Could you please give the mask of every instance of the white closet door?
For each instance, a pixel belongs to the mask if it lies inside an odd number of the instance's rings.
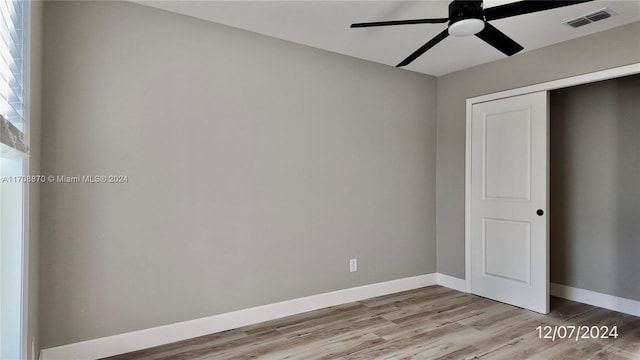
[[[549,262],[548,255],[548,124],[547,91],[476,104],[472,106],[471,204],[471,291],[475,294],[542,313],[548,313],[549,304],[548,283]]]

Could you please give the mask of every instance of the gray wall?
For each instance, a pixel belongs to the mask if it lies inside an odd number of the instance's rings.
[[[435,272],[435,248],[435,78],[306,47],[130,3],[112,2],[46,2],[44,32],[43,173],[64,175],[120,174],[129,176],[129,184],[48,184],[42,187],[41,295],[41,339],[43,348],[121,333],[354,286]],[[359,259],[358,273],[348,273],[348,260],[353,256]]]
[[[551,282],[587,289],[631,299],[640,300],[640,195],[640,74],[621,78],[553,91],[550,96],[551,178],[550,188]]]
[[[437,266],[438,272],[461,278],[465,278],[464,219],[465,120],[465,102],[467,98],[615,67],[640,62],[640,23],[636,22],[628,25],[532,51],[494,62],[442,76],[438,78],[437,141],[436,184],[437,190],[436,207],[437,229]]]

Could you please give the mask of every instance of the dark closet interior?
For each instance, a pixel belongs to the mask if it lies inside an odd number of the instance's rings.
[[[550,91],[550,282],[640,301],[640,75],[634,75]]]

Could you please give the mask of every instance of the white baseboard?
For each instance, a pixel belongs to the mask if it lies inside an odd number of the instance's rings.
[[[640,317],[640,301],[623,298],[592,291],[554,283],[550,283],[550,293],[551,295],[603,308],[628,314]]]
[[[137,331],[55,347],[42,350],[40,356],[40,360],[82,360],[97,359],[170,343],[196,337],[249,325],[310,311],[365,299],[437,284],[440,274],[433,273],[325,293],[256,307],[208,317],[161,326]]]
[[[440,273],[436,273],[437,284],[451,289],[463,292],[467,292],[467,287],[466,280],[454,277]]]

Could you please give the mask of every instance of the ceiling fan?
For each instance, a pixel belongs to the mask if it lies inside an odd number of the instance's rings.
[[[449,23],[448,27],[425,44],[397,65],[396,67],[406,66],[445,38],[450,34],[454,36],[464,36],[475,35],[508,56],[513,55],[524,48],[488,22],[494,20],[562,7],[594,0],[572,1],[548,1],[528,0],[511,3],[483,9],[483,1],[454,0],[449,5],[449,18],[441,18],[385,21],[380,22],[352,23],[351,28],[373,27],[398,25],[419,24]]]

